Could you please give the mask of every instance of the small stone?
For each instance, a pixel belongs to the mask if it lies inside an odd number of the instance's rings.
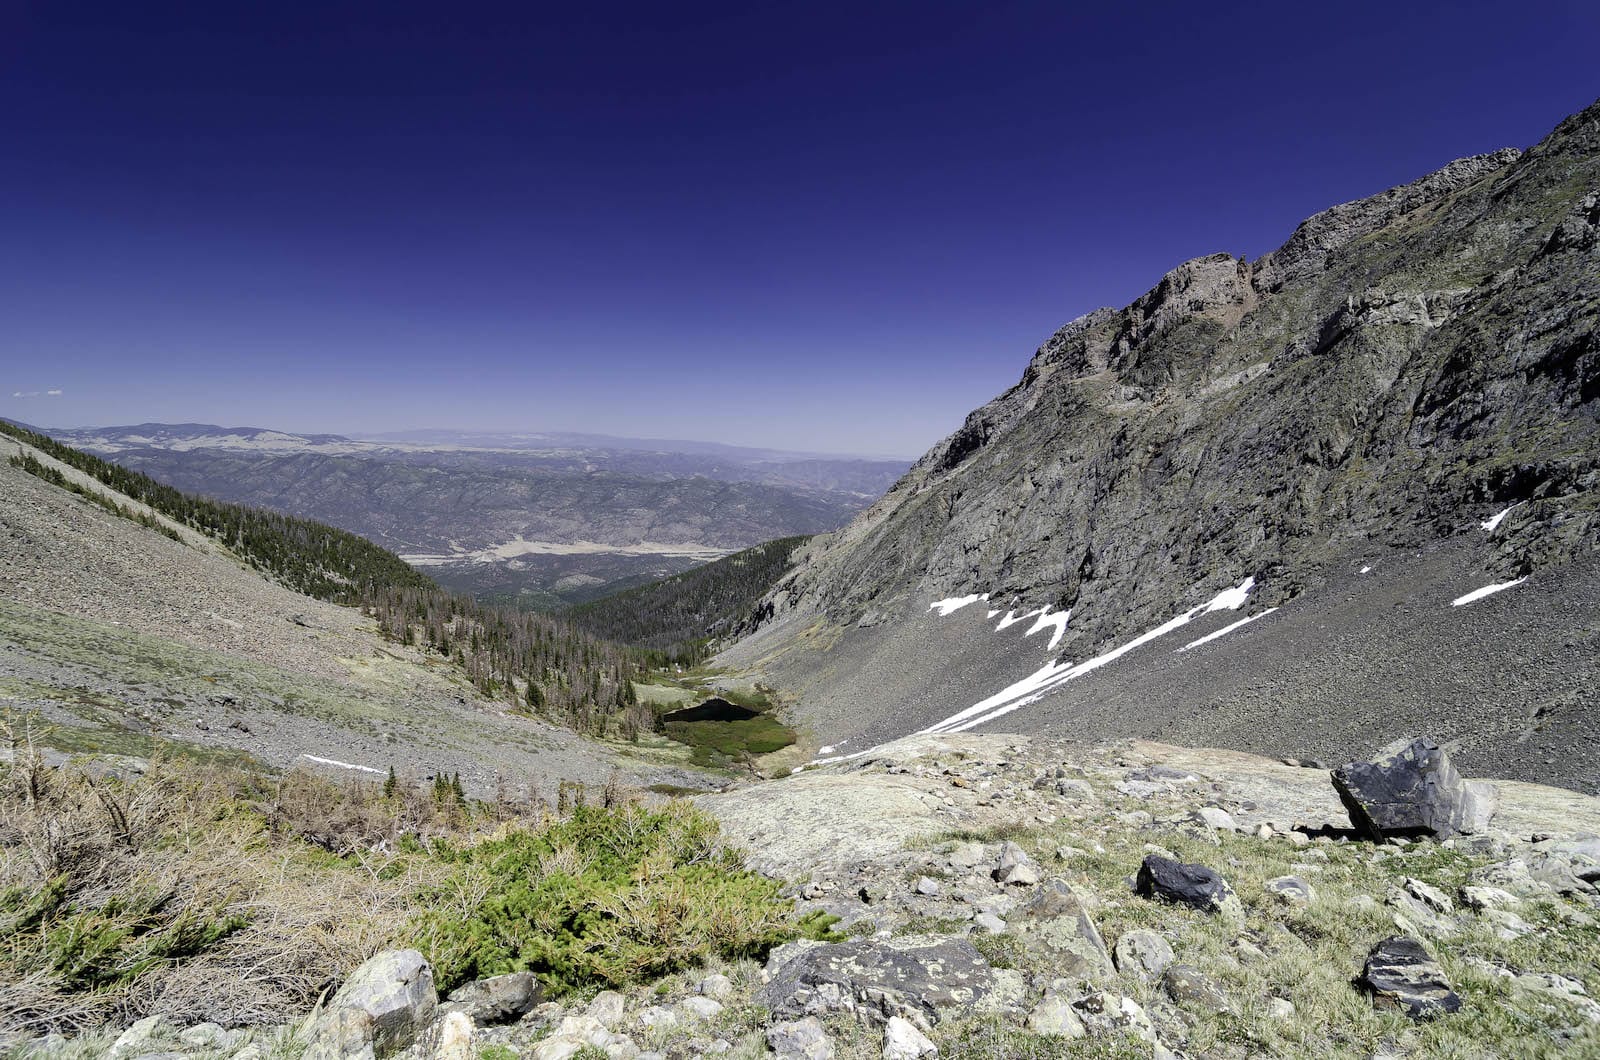
[[[1208,806],[1195,811],[1191,816],[1191,820],[1198,822],[1211,829],[1219,831],[1237,831],[1238,827],[1233,817],[1224,810],[1218,807]]]
[[[532,1053],[533,1060],[569,1060],[585,1047],[585,1043],[576,1039],[564,1038],[547,1038],[536,1045]]]
[[[1402,936],[1395,936],[1380,941],[1369,954],[1360,979],[1362,985],[1373,995],[1375,1004],[1399,1009],[1415,1020],[1431,1018],[1440,1014],[1455,1012],[1460,1008],[1460,999],[1453,990],[1441,967],[1419,940]]]
[[[1296,876],[1282,876],[1266,881],[1266,889],[1282,902],[1291,905],[1306,905],[1315,899],[1315,891],[1311,884]]]
[[[941,887],[939,881],[927,876],[921,876],[916,880],[915,889],[918,894],[929,897],[934,897],[940,895]]]
[[[982,844],[974,842],[966,842],[956,845],[946,857],[952,867],[960,869],[969,869],[977,867],[985,858],[985,850]]]
[[[803,1019],[778,1023],[768,1028],[766,1033],[767,1043],[779,1060],[832,1060],[835,1054],[834,1047],[820,1020],[813,1015]]]
[[[899,1016],[891,1016],[887,1022],[882,1053],[883,1060],[918,1060],[923,1057],[936,1057],[939,1049],[914,1024]]]
[[[1467,885],[1460,888],[1459,894],[1463,905],[1476,912],[1482,912],[1491,909],[1513,909],[1523,904],[1523,900],[1507,891],[1496,887]]]
[[[1230,1006],[1225,995],[1216,983],[1191,965],[1174,964],[1165,969],[1162,978],[1162,985],[1168,996],[1176,1003],[1214,1013],[1230,1012]]]
[[[185,1044],[202,1049],[222,1049],[231,1043],[234,1037],[233,1033],[212,1022],[205,1022],[180,1031],[177,1038]]]
[[[1152,931],[1140,929],[1126,932],[1118,938],[1114,950],[1114,957],[1117,970],[1126,975],[1130,974],[1149,981],[1156,980],[1174,959],[1173,950],[1163,937]]]
[[[1027,1027],[1030,1032],[1044,1036],[1075,1038],[1083,1037],[1086,1032],[1083,1022],[1066,999],[1055,996],[1047,996],[1035,1006],[1028,1016]]]
[[[626,1001],[621,993],[611,990],[603,990],[591,1000],[585,1011],[606,1029],[613,1030],[621,1024],[625,1017]]]
[[[697,992],[705,996],[720,1000],[725,1000],[733,994],[734,988],[732,981],[725,975],[718,973],[707,977],[700,982],[697,987]]]
[[[973,920],[974,925],[983,932],[987,934],[996,934],[1005,932],[1008,926],[1006,921],[992,913],[985,912],[977,915]]]
[[[723,1004],[711,998],[697,995],[686,998],[679,1003],[678,1008],[687,1013],[693,1018],[701,1020],[708,1020],[714,1018],[723,1011]]]
[[[105,1055],[106,1060],[122,1060],[147,1052],[152,1041],[162,1035],[167,1029],[167,1020],[163,1015],[157,1014],[140,1019],[119,1035]]]
[[[660,1006],[652,1006],[641,1011],[638,1018],[641,1025],[650,1029],[670,1029],[676,1027],[680,1021],[678,1015],[673,1009]]]
[[[1402,884],[1405,892],[1437,913],[1448,915],[1454,912],[1454,903],[1443,892],[1421,880],[1407,877]]]
[[[1268,1012],[1274,1018],[1282,1020],[1292,1019],[1296,1012],[1296,1009],[1292,1002],[1284,998],[1272,997],[1268,999]]]

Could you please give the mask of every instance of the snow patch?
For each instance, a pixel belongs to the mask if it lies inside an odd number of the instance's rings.
[[[1511,511],[1525,502],[1517,502],[1480,523],[1481,528],[1485,531],[1491,533],[1495,530]]]
[[[1176,653],[1182,653],[1221,637],[1270,614],[1276,611],[1275,607],[1244,618],[1192,641],[1180,648],[1176,649]]]
[[[1054,650],[1066,631],[1066,627],[1071,613],[1070,609],[1065,611],[1052,614],[1047,606],[1039,613],[1035,623],[1025,632],[1025,637],[1030,636],[1044,629],[1051,628],[1055,630],[1047,646],[1046,651]]]
[[[1367,565],[1362,567],[1358,573],[1364,575],[1370,573],[1373,569],[1371,565]]]
[[[995,694],[923,730],[920,734],[950,733],[961,732],[996,719],[1037,701],[1056,688],[1111,663],[1124,655],[1185,625],[1200,615],[1221,610],[1236,610],[1244,604],[1255,583],[1251,576],[1238,586],[1219,593],[1209,601],[1181,614],[1125,644],[1078,664],[1052,663]]]
[[[1472,591],[1450,602],[1452,607],[1460,607],[1491,595],[1516,586],[1525,581],[1527,576],[1509,582],[1492,584]]]
[[[988,619],[992,619],[1001,613],[999,609],[988,609],[986,617]]]
[[[370,767],[362,766],[331,759],[308,754],[303,754],[299,756],[312,762],[329,766],[379,775],[386,775],[386,771]]]
[[[933,602],[928,609],[936,611],[941,617],[945,617],[983,598],[978,593],[962,597],[954,597]]]
[[[1018,616],[1014,610],[1007,612],[996,627],[996,632],[1002,631],[1010,626],[1042,615],[1048,608],[1038,608]]]

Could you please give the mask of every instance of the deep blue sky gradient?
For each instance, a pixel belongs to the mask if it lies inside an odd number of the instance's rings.
[[[1090,4],[1046,3],[414,4],[0,3],[0,414],[53,426],[186,419],[335,432],[434,426],[591,430],[854,452],[916,454],[1017,378],[1033,349],[1062,322],[1102,304],[1125,305],[1181,260],[1209,252],[1265,254],[1310,212],[1414,178],[1454,157],[1535,140],[1600,94],[1600,3]]]

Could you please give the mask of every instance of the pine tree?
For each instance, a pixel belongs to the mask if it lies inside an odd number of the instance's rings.
[[[383,787],[383,794],[386,799],[391,799],[395,797],[397,790],[397,778],[395,770],[391,763]]]

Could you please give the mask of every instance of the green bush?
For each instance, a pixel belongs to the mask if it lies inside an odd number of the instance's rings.
[[[517,831],[451,856],[456,870],[423,904],[430,910],[412,923],[413,942],[428,955],[443,990],[475,978],[523,970],[533,970],[554,994],[593,984],[617,985],[655,978],[714,958],[762,957],[771,947],[806,933],[826,932],[828,925],[814,918],[797,921],[776,883],[744,868],[738,856],[720,844],[716,822],[684,802],[658,807],[583,808],[539,831]],[[460,895],[482,896],[462,902]]]

